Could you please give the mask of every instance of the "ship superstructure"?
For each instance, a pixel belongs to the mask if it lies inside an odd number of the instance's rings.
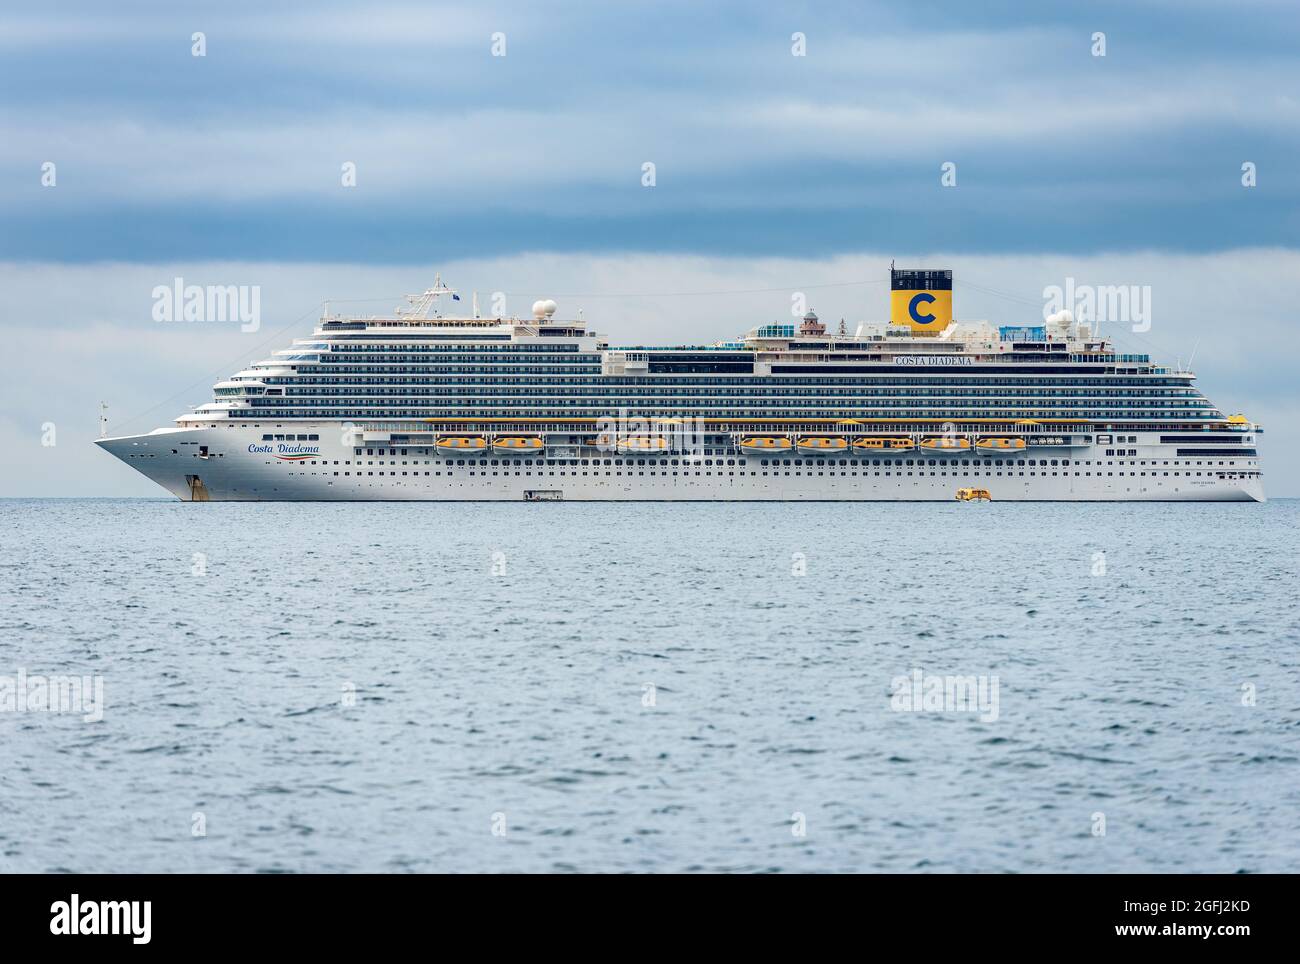
[[[1263,500],[1258,426],[1241,416],[1226,416],[1201,394],[1190,371],[1158,365],[1145,354],[1127,354],[1064,311],[1041,325],[995,327],[985,322],[953,322],[951,271],[891,270],[890,322],[830,330],[811,310],[796,323],[760,325],[735,340],[704,346],[612,346],[580,318],[563,320],[554,301],[538,301],[530,318],[443,317],[439,299],[456,294],[440,281],[389,317],[323,316],[313,334],[214,385],[214,400],[147,435],[100,439],[99,444],[184,500],[952,500],[959,489],[987,490],[994,500]]]

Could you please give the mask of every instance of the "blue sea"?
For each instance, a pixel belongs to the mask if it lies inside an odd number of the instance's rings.
[[[1294,872],[1300,870],[1300,501],[1253,504],[190,504],[160,500],[0,500],[0,682],[12,699],[0,709],[0,871],[354,872],[358,871],[621,872]],[[32,678],[97,678],[103,701],[78,712],[31,701]]]

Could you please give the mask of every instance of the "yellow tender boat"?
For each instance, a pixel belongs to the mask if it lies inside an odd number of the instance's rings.
[[[975,448],[979,453],[987,455],[1009,454],[1013,455],[1023,453],[1027,447],[1026,441],[1021,438],[985,438],[977,441]]]
[[[643,454],[647,453],[656,454],[667,452],[669,448],[668,439],[656,436],[631,436],[620,439],[617,443],[617,451],[621,453],[636,454]]]
[[[863,437],[855,440],[852,444],[854,451],[859,453],[892,452],[905,452],[914,449],[914,442],[908,438],[880,437]]]
[[[479,456],[485,454],[488,448],[488,444],[484,438],[473,436],[450,436],[437,439],[435,446],[439,455],[462,455]]]
[[[789,453],[794,446],[789,438],[778,436],[773,437],[759,436],[740,438],[739,447],[742,453],[750,455],[760,455]]]
[[[526,455],[543,454],[545,447],[543,440],[538,437],[526,436],[508,436],[496,438],[492,446],[494,453],[504,455]]]
[[[989,491],[985,489],[973,488],[959,488],[956,493],[955,500],[962,501],[991,501],[991,495]]]
[[[920,444],[920,449],[927,453],[950,454],[968,454],[971,448],[971,442],[965,438],[941,437],[923,439]]]
[[[841,454],[847,451],[848,443],[844,438],[836,437],[816,437],[810,436],[799,439],[796,446],[799,453],[807,455],[832,455]]]

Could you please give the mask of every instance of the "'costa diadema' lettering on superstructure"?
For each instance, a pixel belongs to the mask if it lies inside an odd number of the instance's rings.
[[[1110,342],[1063,311],[1042,327],[952,321],[951,271],[891,270],[891,322],[832,334],[811,310],[800,323],[759,325],[739,340],[695,347],[614,347],[580,320],[559,320],[554,301],[538,301],[531,318],[443,317],[438,299],[455,293],[440,281],[388,318],[323,317],[314,334],[215,385],[215,400],[146,435],[98,439],[98,444],[184,500],[943,500],[976,490],[995,500],[1171,500],[1264,501],[1257,425],[1239,415],[1225,416],[1196,389],[1192,372],[1155,364],[1144,354],[1118,354]]]

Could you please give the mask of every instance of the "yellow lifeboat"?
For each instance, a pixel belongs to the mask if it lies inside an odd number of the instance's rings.
[[[952,437],[934,437],[922,439],[919,446],[922,451],[928,453],[947,454],[951,455],[968,454],[972,448],[969,439]]]
[[[881,437],[862,437],[857,439],[852,443],[852,447],[855,452],[869,454],[880,452],[886,453],[911,451],[916,444],[909,438]]]
[[[806,436],[798,440],[796,447],[800,454],[824,456],[842,454],[848,450],[848,443],[844,438],[823,436]]]
[[[532,436],[503,436],[494,440],[492,446],[494,454],[503,455],[539,455],[544,453],[545,445],[541,438]]]
[[[962,501],[991,501],[991,494],[987,489],[973,488],[959,488],[956,493],[955,500]]]
[[[435,445],[438,454],[446,456],[480,456],[486,454],[489,445],[484,438],[475,436],[446,436],[437,439]]]
[[[753,436],[740,438],[738,445],[741,452],[748,455],[776,455],[787,454],[793,449],[793,444],[789,438],[781,436]]]
[[[666,453],[669,449],[668,439],[656,436],[629,436],[617,440],[617,452],[625,454],[655,454]]]
[[[978,440],[975,447],[978,452],[985,455],[1012,455],[1021,454],[1026,450],[1027,444],[1023,438],[1000,438],[986,438]]]

